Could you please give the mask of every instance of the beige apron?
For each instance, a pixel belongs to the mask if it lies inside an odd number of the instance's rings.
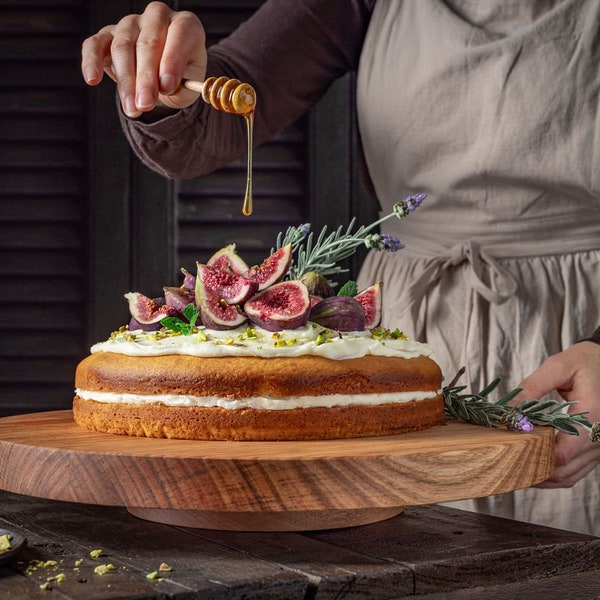
[[[463,364],[468,370],[464,381],[479,389],[498,375],[506,390],[514,387],[549,356],[590,335],[600,323],[600,113],[597,106],[600,87],[600,0],[533,1],[509,0],[377,0],[362,54],[358,77],[358,114],[367,165],[384,214],[407,193],[424,192],[429,195],[421,207],[404,221],[388,220],[381,230],[398,236],[407,248],[397,253],[371,252],[358,279],[362,287],[379,280],[384,282],[384,325],[403,328],[411,337],[431,343],[448,382]],[[460,503],[461,507],[577,531],[600,534],[600,468],[569,490],[524,489],[510,494]]]

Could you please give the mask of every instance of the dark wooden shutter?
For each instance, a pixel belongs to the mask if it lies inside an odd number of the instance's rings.
[[[194,271],[196,261],[204,261],[222,245],[235,241],[242,256],[250,264],[260,263],[275,243],[277,234],[288,226],[310,221],[314,228],[347,224],[353,214],[363,223],[373,215],[373,206],[365,202],[356,177],[356,137],[351,74],[334,84],[324,99],[307,115],[254,153],[255,213],[249,219],[240,213],[247,167],[242,159],[207,177],[184,181],[168,181],[145,167],[130,151],[119,125],[111,80],[91,90],[83,84],[79,69],[81,40],[104,25],[145,7],[147,1],[97,2],[90,0],[0,0],[0,290],[3,299],[0,315],[0,415],[71,407],[75,366],[94,343],[128,320],[128,310],[122,294],[134,290],[153,295],[160,293],[162,286],[181,282],[180,267]],[[262,4],[263,0],[185,0],[169,2],[172,7],[200,13],[211,44],[226,35]],[[349,264],[355,274],[358,261]]]
[[[83,1],[54,1],[16,0],[0,4],[0,282],[1,289],[0,328],[0,414],[69,406],[72,395],[74,366],[84,352],[86,264],[86,170],[85,91],[79,73],[79,51],[82,33],[86,26],[86,7]]]

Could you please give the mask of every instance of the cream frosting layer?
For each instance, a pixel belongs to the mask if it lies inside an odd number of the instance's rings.
[[[284,398],[262,397],[255,397],[239,399],[230,399],[221,397],[166,394],[146,395],[123,393],[89,391],[77,389],[76,394],[80,399],[115,404],[135,404],[139,405],[158,404],[177,407],[218,407],[231,410],[246,408],[272,410],[287,410],[299,408],[369,405],[377,405],[389,403],[403,403],[434,398],[440,392],[430,392],[418,391],[378,394],[338,394],[318,396],[303,396]]]
[[[92,353],[101,352],[111,352],[133,356],[157,356],[174,354],[210,357],[245,356],[272,357],[295,357],[305,355],[314,355],[336,360],[359,358],[366,355],[394,356],[405,358],[431,355],[432,351],[430,345],[407,339],[397,339],[389,334],[377,335],[369,331],[349,332],[340,333],[324,329],[312,322],[303,327],[274,333],[258,328],[241,327],[233,330],[221,331],[202,329],[192,335],[166,335],[154,332],[128,331],[113,334],[109,340],[95,344],[91,349]]]

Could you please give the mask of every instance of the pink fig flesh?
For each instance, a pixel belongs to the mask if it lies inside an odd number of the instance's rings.
[[[241,275],[219,269],[198,263],[198,272],[196,280],[201,280],[205,288],[209,289],[229,304],[241,304],[251,297],[258,288],[258,284]]]

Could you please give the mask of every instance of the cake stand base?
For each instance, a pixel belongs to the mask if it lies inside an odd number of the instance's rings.
[[[365,525],[389,519],[402,513],[403,507],[343,510],[289,511],[261,511],[259,515],[255,512],[233,511],[228,512],[195,510],[177,510],[127,507],[128,512],[134,516],[146,520],[176,526],[228,531],[269,532],[322,530]]]

